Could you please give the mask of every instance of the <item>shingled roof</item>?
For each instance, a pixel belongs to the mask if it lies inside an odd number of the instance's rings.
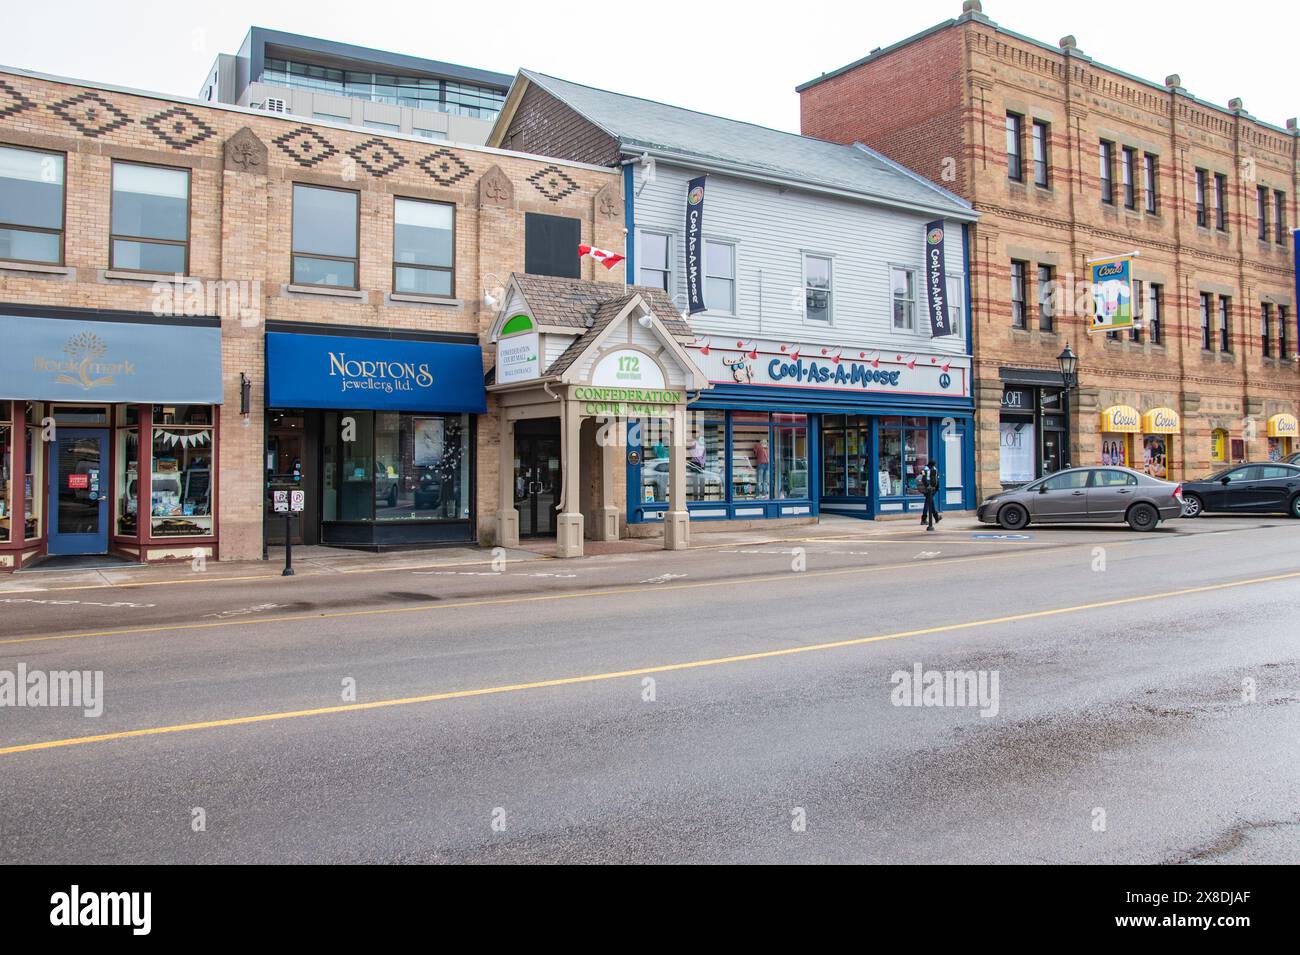
[[[582,85],[530,70],[521,70],[518,78],[538,86],[615,139],[625,154],[647,153],[686,162],[719,165],[737,175],[750,175],[829,189],[874,201],[967,221],[977,218],[969,202],[862,144],[844,145],[703,113],[650,100]],[[505,129],[509,118],[503,113],[496,129]]]
[[[682,318],[665,291],[657,288],[516,273],[511,276],[518,286],[539,324],[573,328],[582,331],[587,330],[589,319],[595,323],[600,307],[608,303],[617,303],[611,318],[636,294],[640,294],[672,335],[684,338],[693,336],[692,330]]]

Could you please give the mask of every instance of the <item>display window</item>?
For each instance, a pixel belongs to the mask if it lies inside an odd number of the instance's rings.
[[[25,440],[24,451],[26,467],[24,485],[22,492],[22,510],[24,517],[24,539],[29,540],[37,539],[42,535],[44,518],[43,511],[44,495],[40,492],[44,485],[44,469],[45,457],[41,433],[45,405],[37,402],[30,402],[25,405]]]
[[[928,421],[925,417],[886,417],[879,419],[878,478],[879,496],[921,496],[918,484],[921,470],[930,460]]]
[[[214,530],[212,507],[213,465],[215,458],[215,435],[211,405],[155,405],[153,409],[152,445],[152,468],[150,488],[150,530],[152,538],[196,537],[213,535]]]
[[[1102,432],[1100,463],[1104,466],[1131,466],[1130,443],[1130,435],[1124,434]]]
[[[9,416],[12,402],[0,402],[0,543],[6,543],[12,540],[13,486],[13,428]]]
[[[725,412],[717,410],[688,411],[686,422],[687,472],[686,490],[688,502],[722,501],[725,496],[725,463],[726,429]]]
[[[732,451],[731,456],[731,484],[733,500],[769,500],[772,495],[770,414],[766,412],[732,411],[731,428]]]
[[[772,445],[773,450],[772,463],[777,499],[806,499],[810,496],[809,482],[807,432],[807,414],[773,414]]]
[[[1159,479],[1167,479],[1169,472],[1169,448],[1170,436],[1161,434],[1155,435],[1144,435],[1142,439],[1143,445],[1143,456],[1142,469],[1146,474]]]
[[[469,519],[471,495],[468,415],[358,411],[327,413],[324,418],[322,516],[325,521],[363,521],[394,522]],[[281,472],[290,473],[296,462],[284,461],[275,463]]]
[[[867,497],[870,493],[870,431],[869,418],[864,415],[824,415],[822,419],[822,493],[824,497]]]
[[[138,480],[139,468],[139,429],[120,427],[116,431],[116,470],[114,511],[116,532],[120,535],[134,537],[138,534],[139,525],[138,518],[139,488]]]

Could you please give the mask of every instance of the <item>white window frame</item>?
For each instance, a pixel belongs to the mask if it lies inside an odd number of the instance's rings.
[[[713,314],[733,317],[739,314],[738,293],[738,243],[732,239],[704,236],[701,242],[701,269],[706,311]],[[725,246],[731,250],[731,276],[711,275],[708,270],[708,248],[709,244]],[[708,291],[709,279],[714,279],[732,282],[732,307],[729,311],[716,308],[710,305]]]
[[[637,254],[635,284],[642,285],[640,273],[644,267],[644,256],[642,239],[646,235],[660,236],[666,238],[665,269],[655,268],[648,270],[658,272],[666,272],[667,282],[666,292],[671,298],[674,290],[674,236],[672,232],[654,229],[637,229]]]
[[[817,327],[829,327],[834,325],[835,313],[835,257],[828,253],[812,251],[801,251],[801,271],[803,318],[805,323],[813,324]],[[829,276],[827,311],[827,317],[825,321],[809,318],[807,304],[807,295],[809,290],[807,265],[810,258],[825,260],[828,266]]]
[[[918,290],[919,286],[918,277],[922,274],[922,270],[916,266],[897,263],[889,263],[887,271],[887,298],[889,305],[889,322],[888,326],[891,333],[919,335],[918,320]],[[897,270],[910,273],[912,277],[911,288],[911,309],[910,326],[901,328],[895,325],[893,317],[894,305],[893,272]]]
[[[948,286],[947,290],[949,315],[957,340],[964,339],[965,331],[965,278],[964,273],[955,275],[950,273],[946,275]],[[891,324],[892,322],[892,301],[891,303]]]

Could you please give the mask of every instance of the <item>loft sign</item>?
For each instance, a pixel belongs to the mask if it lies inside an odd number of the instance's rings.
[[[346,353],[330,351],[328,355],[329,377],[341,379],[340,388],[341,392],[358,391],[381,391],[386,393],[411,392],[417,388],[426,389],[432,386],[434,380],[428,364],[405,361],[392,361],[348,358]]]

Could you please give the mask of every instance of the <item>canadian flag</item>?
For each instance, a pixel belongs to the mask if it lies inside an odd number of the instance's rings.
[[[585,244],[580,244],[578,248],[580,257],[589,256],[605,266],[606,269],[611,269],[620,262],[624,260],[625,256],[596,248],[590,246]]]

